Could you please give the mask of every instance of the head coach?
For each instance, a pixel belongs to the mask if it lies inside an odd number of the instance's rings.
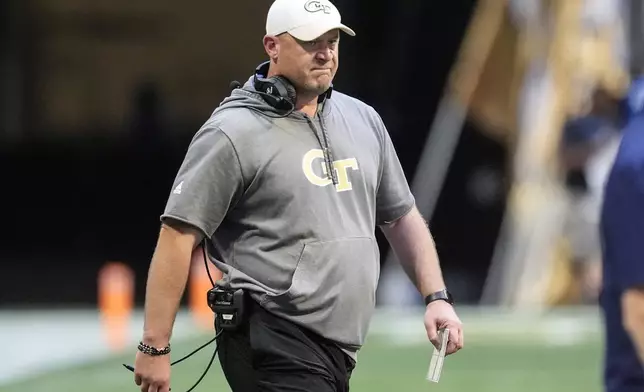
[[[204,240],[213,261],[223,275],[216,285],[223,290],[242,290],[248,299],[243,323],[237,329],[223,332],[218,341],[220,363],[232,391],[349,391],[349,380],[375,307],[375,294],[379,276],[379,254],[374,228],[380,227],[413,282],[426,300],[424,322],[429,340],[438,345],[437,329],[450,327],[448,354],[458,351],[463,345],[462,327],[442,278],[435,246],[427,226],[418,210],[385,126],[375,110],[363,102],[334,90],[331,83],[338,69],[340,37],[356,35],[353,30],[342,24],[339,10],[327,0],[275,0],[268,12],[263,45],[269,60],[259,66],[244,85],[237,85],[194,136],[180,167],[161,218],[162,225],[150,267],[146,291],[144,333],[135,364],[135,382],[146,392],[168,392],[170,376],[169,344],[174,320],[187,279],[192,251]]]

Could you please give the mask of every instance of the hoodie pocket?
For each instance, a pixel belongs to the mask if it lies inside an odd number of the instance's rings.
[[[351,332],[361,334],[364,327],[362,315],[369,317],[375,304],[375,296],[380,269],[378,250],[374,238],[358,237],[329,241],[308,243],[304,247],[292,276],[290,287],[284,292],[277,295],[267,295],[262,302],[268,309],[273,308],[293,316],[303,316],[306,323],[323,323],[326,329],[345,328],[351,326],[357,329]]]

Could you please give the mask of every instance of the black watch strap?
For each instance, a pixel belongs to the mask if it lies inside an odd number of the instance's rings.
[[[433,293],[425,297],[425,304],[426,306],[430,304],[430,303],[438,300],[442,300],[447,302],[452,305],[454,304],[453,298],[450,292],[446,289],[445,289]]]

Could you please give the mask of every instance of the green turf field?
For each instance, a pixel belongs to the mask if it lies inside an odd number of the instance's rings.
[[[374,333],[361,353],[351,386],[351,391],[378,392],[447,391],[454,392],[567,392],[571,391],[600,392],[601,344],[598,339],[569,339],[575,336],[576,330],[565,332],[565,323],[550,329],[550,334],[562,331],[559,342],[541,338],[527,328],[507,328],[517,333],[490,333],[484,322],[470,323],[469,339],[466,343],[466,348],[456,355],[447,358],[440,383],[435,385],[424,380],[431,352],[428,345],[413,339],[406,343],[395,343],[384,334]],[[133,382],[133,375],[121,366],[122,361],[132,362],[134,350],[126,355],[50,373],[17,383],[0,386],[1,392],[94,392],[139,391]],[[202,372],[212,351],[209,347],[189,360],[175,367],[172,374],[172,387],[174,392],[185,392]],[[228,391],[217,361],[210,372],[195,391]],[[207,337],[174,343],[175,359],[190,351],[205,341]]]

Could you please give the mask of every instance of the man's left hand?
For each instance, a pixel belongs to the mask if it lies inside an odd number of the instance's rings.
[[[463,336],[462,324],[455,311],[452,305],[442,300],[432,301],[427,307],[424,318],[424,322],[428,337],[431,342],[435,347],[440,348],[440,342],[438,334],[438,330],[445,328],[449,328],[449,336],[446,351],[446,355],[453,354],[462,348],[464,343]]]

